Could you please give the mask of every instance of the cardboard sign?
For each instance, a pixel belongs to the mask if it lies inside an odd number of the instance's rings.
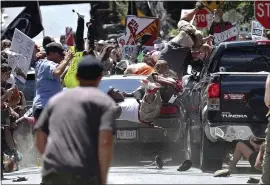
[[[136,45],[126,45],[123,47],[122,54],[122,59],[128,59],[128,58],[133,56],[136,52],[137,45],[136,47]],[[150,51],[154,50],[154,47],[152,46],[143,46],[142,50],[143,49],[144,50],[148,50]]]
[[[253,36],[257,36],[262,37],[263,35],[264,28],[260,23],[256,21],[252,21],[251,24],[251,35]]]
[[[236,25],[232,27],[231,28],[220,33],[214,33],[214,42],[217,44],[225,41],[230,39],[230,38],[234,37],[238,35],[238,29]]]
[[[73,31],[71,27],[66,27],[65,40],[65,44],[68,46],[74,46],[75,44],[73,33]]]
[[[33,54],[35,43],[29,37],[19,30],[15,28],[14,34],[13,36],[10,50],[13,52],[19,54],[17,55],[9,55],[9,64],[12,68],[12,74],[19,80],[23,83],[27,82],[26,81],[28,71],[30,66]]]
[[[67,72],[64,79],[64,82],[67,88],[73,88],[78,86],[79,85],[77,80],[76,78],[77,66],[83,55],[83,52],[76,52],[74,56]]]
[[[117,37],[117,41],[119,45],[120,49],[122,49],[126,42],[126,36],[124,35],[122,36],[118,38]]]
[[[155,44],[153,43],[156,39],[157,40],[159,32],[160,22],[158,18],[141,17],[131,16],[127,16],[126,21],[126,37],[127,39],[125,45],[135,45],[137,40],[143,36],[144,35],[151,35],[151,38],[143,45],[148,46],[152,46]]]

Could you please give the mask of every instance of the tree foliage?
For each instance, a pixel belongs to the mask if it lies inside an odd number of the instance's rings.
[[[242,14],[243,18],[243,22],[248,22],[253,19],[254,19],[254,1],[225,1],[222,7],[220,8],[225,12],[235,9],[238,12]]]

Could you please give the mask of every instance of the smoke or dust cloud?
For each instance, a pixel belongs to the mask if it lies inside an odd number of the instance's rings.
[[[38,151],[36,149],[34,143],[34,137],[33,137],[31,129],[32,129],[29,125],[25,124],[20,124],[16,129],[13,134],[17,150],[22,154],[22,161],[20,161],[20,166],[23,167],[32,166],[37,165],[37,160],[39,157]]]

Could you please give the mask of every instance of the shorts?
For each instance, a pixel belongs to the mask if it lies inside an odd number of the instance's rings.
[[[258,152],[254,152],[250,155],[248,160],[252,168],[253,166],[254,168],[256,161],[256,159],[258,155]]]
[[[43,110],[44,109],[36,109],[33,114],[33,115],[36,121],[37,119],[38,121],[38,119],[40,116]]]

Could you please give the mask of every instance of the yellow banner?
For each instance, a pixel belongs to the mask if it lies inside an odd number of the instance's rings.
[[[76,78],[77,66],[83,55],[83,52],[76,52],[73,58],[69,68],[66,75],[65,74],[64,83],[67,88],[73,88],[78,86],[79,85],[77,80]]]

